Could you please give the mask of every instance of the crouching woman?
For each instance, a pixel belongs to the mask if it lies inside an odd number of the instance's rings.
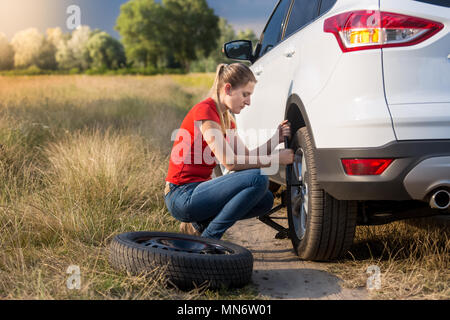
[[[274,197],[269,188],[268,176],[261,172],[261,168],[268,167],[279,164],[283,165],[292,164],[294,157],[292,150],[286,149],[274,152],[275,147],[290,135],[290,124],[286,121],[281,122],[274,136],[256,150],[250,152],[236,132],[236,126],[232,114],[238,114],[250,104],[256,81],[252,72],[245,64],[236,63],[229,65],[218,65],[215,81],[208,98],[194,106],[185,117],[175,139],[171,154],[168,173],[166,178],[165,203],[172,216],[181,221],[181,232],[214,239],[221,239],[226,230],[239,220],[261,216],[267,214],[273,206]],[[215,158],[232,173],[211,180],[211,176],[216,163]]]

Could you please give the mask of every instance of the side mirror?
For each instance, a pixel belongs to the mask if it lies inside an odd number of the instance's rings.
[[[224,44],[224,46],[223,51],[228,58],[236,60],[243,60],[253,62],[253,53],[252,42],[248,40],[235,40],[237,41],[232,41]]]

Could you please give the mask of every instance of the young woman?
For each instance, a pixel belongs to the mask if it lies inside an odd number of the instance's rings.
[[[292,163],[294,158],[293,151],[287,148],[273,153],[276,146],[284,140],[284,136],[290,136],[290,124],[286,121],[281,122],[274,136],[256,150],[250,152],[236,133],[236,125],[231,114],[239,114],[246,106],[250,105],[250,98],[257,82],[251,70],[245,64],[235,63],[230,65],[220,64],[217,69],[215,81],[210,93],[210,97],[194,106],[186,116],[177,135],[172,150],[166,182],[165,203],[170,213],[181,222],[181,232],[198,235],[208,238],[220,239],[226,230],[239,220],[260,216],[269,212],[273,205],[273,195],[268,189],[269,181],[267,175],[261,174],[261,168],[279,164],[286,165]],[[216,164],[214,157],[227,169],[233,172],[211,180],[211,175]]]

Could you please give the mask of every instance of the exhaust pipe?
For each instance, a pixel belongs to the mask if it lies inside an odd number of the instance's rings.
[[[431,208],[444,210],[449,208],[450,206],[450,194],[448,191],[444,190],[441,189],[433,193],[430,199],[429,203]]]

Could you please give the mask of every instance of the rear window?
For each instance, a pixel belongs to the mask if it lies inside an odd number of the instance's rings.
[[[421,2],[436,5],[445,7],[450,8],[450,0],[416,0],[414,1]]]
[[[291,34],[300,29],[304,26],[309,23],[317,17],[317,13],[319,5],[319,0],[295,0],[290,16],[286,31],[285,32],[285,38],[289,37]]]
[[[336,2],[336,0],[322,0],[321,2],[321,6],[320,10],[319,15],[321,15],[325,12],[327,11],[332,7],[333,7]]]

